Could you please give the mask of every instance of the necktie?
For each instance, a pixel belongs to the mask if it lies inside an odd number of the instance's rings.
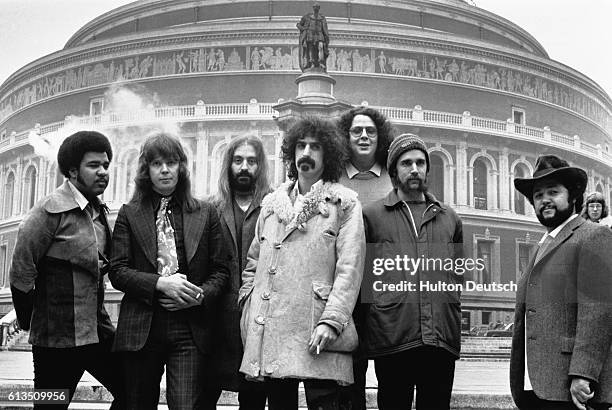
[[[541,245],[539,246],[534,264],[538,262],[544,254],[549,245],[552,241],[553,237],[548,234],[546,234],[545,238]]]
[[[171,225],[167,212],[168,204],[170,200],[170,197],[162,197],[159,210],[156,217],[157,239],[158,255],[157,253],[158,274],[162,276],[170,276],[178,271],[178,261],[173,227]]]

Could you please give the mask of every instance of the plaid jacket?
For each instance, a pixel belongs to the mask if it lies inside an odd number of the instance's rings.
[[[116,219],[112,242],[110,280],[115,288],[126,293],[122,299],[114,344],[114,349],[118,351],[139,351],[148,339],[158,294],[155,288],[159,276],[157,272],[157,235],[155,227],[155,211],[150,200],[146,199],[141,202],[133,201],[122,206]],[[218,300],[228,280],[229,272],[227,265],[228,256],[221,229],[218,216],[214,208],[208,203],[200,202],[200,208],[192,212],[183,211],[183,233],[187,264],[187,279],[201,288],[203,297],[202,305],[189,308],[181,311],[188,322],[195,342],[202,353],[210,352],[212,322],[217,312]]]
[[[29,342],[35,346],[63,348],[92,344],[112,336],[114,329],[103,304],[104,298],[103,276],[98,269],[98,251],[93,223],[87,211],[80,209],[67,181],[57,189],[34,206],[20,225],[10,272],[10,280],[14,304],[21,327],[30,330]],[[101,218],[107,229],[107,237],[111,238],[105,214],[101,211]]]

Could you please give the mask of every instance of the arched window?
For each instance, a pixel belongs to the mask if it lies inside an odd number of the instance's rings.
[[[487,168],[483,161],[479,159],[474,161],[473,170],[473,201],[475,209],[488,209],[487,204]]]
[[[603,192],[603,187],[599,182],[596,186],[596,191],[602,194],[603,194],[604,190]]]
[[[442,159],[439,155],[434,154],[430,154],[430,168],[428,176],[428,189],[430,193],[434,195],[436,199],[442,202],[446,201],[445,200],[444,195],[444,163]]]
[[[14,188],[15,190],[15,177],[12,171],[8,176],[5,184],[4,195],[4,217],[7,218],[11,217],[13,214]]]
[[[522,194],[515,190],[514,193],[514,212],[521,215],[526,215],[526,202],[525,204],[526,198]],[[528,175],[523,165],[517,164],[514,170],[514,178],[524,178]]]
[[[23,197],[24,201],[24,211],[29,210],[34,205],[36,200],[37,178],[37,172],[35,166],[30,166],[26,171],[25,185]]]

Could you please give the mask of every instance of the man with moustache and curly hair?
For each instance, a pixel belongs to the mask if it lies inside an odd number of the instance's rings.
[[[242,307],[241,332],[244,343],[244,354],[240,370],[248,378],[266,383],[269,410],[289,410],[298,408],[297,388],[300,381],[304,382],[308,409],[339,409],[339,384],[353,383],[352,352],[357,347],[357,336],[352,314],[360,287],[365,250],[365,242],[361,209],[355,192],[337,183],[343,167],[344,148],[333,123],[314,117],[308,117],[298,121],[286,134],[282,147],[282,156],[288,169],[289,180],[263,200],[257,224],[255,238],[249,250],[238,301]]]

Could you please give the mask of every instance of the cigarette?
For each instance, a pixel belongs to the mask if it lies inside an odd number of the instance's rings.
[[[316,348],[317,352],[317,355],[321,354],[320,353],[320,348],[318,344],[317,346],[317,350]]]
[[[196,295],[196,299],[199,299],[201,297],[201,293],[200,292]]]

